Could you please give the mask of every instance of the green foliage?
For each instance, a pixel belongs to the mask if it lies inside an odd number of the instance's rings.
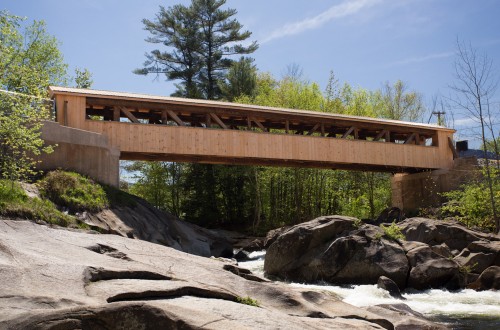
[[[175,95],[194,98],[218,99],[221,95],[220,83],[233,61],[228,56],[240,54],[249,54],[255,51],[258,47],[255,41],[248,46],[240,44],[251,36],[251,32],[242,30],[242,26],[234,17],[237,12],[233,9],[221,9],[226,0],[192,0],[190,6],[176,5],[167,8],[161,7],[154,21],[143,19],[145,29],[152,34],[146,41],[168,47],[166,50],[154,50],[148,54],[143,68],[135,70],[136,74],[164,73],[168,80],[182,80]]]
[[[241,304],[249,305],[250,306],[258,307],[260,306],[259,302],[255,299],[252,298],[248,296],[246,297],[237,297],[237,302]]]
[[[107,196],[102,186],[83,176],[73,172],[54,171],[47,174],[46,177],[39,182],[41,192],[43,197],[47,198],[61,207],[66,207],[72,212],[86,211],[97,212],[107,207],[109,203]]]
[[[63,57],[58,48],[58,42],[54,37],[47,34],[44,21],[35,21],[30,25],[23,29],[22,24],[25,19],[12,15],[5,11],[0,11],[0,88],[37,96],[47,96],[47,86],[50,84],[64,84],[66,81],[66,72],[67,66],[63,61]]]
[[[27,96],[9,93],[0,93],[0,178],[16,181],[27,178],[35,173],[34,167],[37,162],[35,157],[44,152],[48,153],[52,152],[52,146],[45,146],[41,136],[40,130],[42,125],[42,120],[49,118],[49,109],[47,105],[37,99],[33,99]]]
[[[381,103],[380,111],[377,116],[390,119],[414,121],[420,119],[425,111],[421,95],[414,91],[408,91],[408,86],[399,79],[393,86],[387,82],[379,93],[380,93]]]
[[[405,240],[405,236],[401,231],[401,229],[397,226],[395,222],[394,222],[389,226],[382,225],[380,226],[384,232],[384,236],[385,236],[390,239],[396,241],[401,240]]]
[[[91,87],[93,83],[92,77],[92,73],[87,69],[82,69],[76,68],[75,71],[75,78],[76,87],[79,88],[91,88]]]
[[[180,216],[181,212],[180,200],[181,196],[181,173],[183,168],[182,164],[162,162],[132,162],[125,166],[127,171],[133,173],[135,183],[129,187],[129,192],[146,200],[158,209],[172,213],[173,215]]]
[[[452,216],[469,227],[477,227],[493,231],[495,228],[495,222],[494,215],[490,201],[490,191],[484,173],[482,177],[469,183],[462,185],[460,189],[442,194],[449,200],[441,208],[441,214],[445,216]],[[491,169],[493,178],[493,188],[496,205],[500,205],[500,190],[499,173],[495,169]]]
[[[363,222],[361,219],[356,218],[353,223],[354,228],[358,229],[362,227],[364,223]]]
[[[257,70],[252,58],[241,57],[239,61],[233,63],[226,76],[224,81],[220,82],[220,88],[224,98],[231,102],[237,98],[245,95],[251,98],[255,98],[257,87]]]
[[[62,226],[67,226],[75,224],[76,220],[72,217],[60,212],[52,202],[38,198],[31,198],[27,196],[21,186],[16,182],[0,180],[0,215],[8,217],[39,221],[45,221],[45,222]]]
[[[50,83],[65,83],[66,66],[63,62],[63,58],[58,48],[57,39],[47,34],[44,21],[36,21],[24,28],[22,24],[24,20],[5,11],[0,11],[0,89],[7,90],[11,92],[0,92],[0,178],[8,179],[14,181],[22,179],[34,174],[33,167],[36,163],[35,157],[42,152],[50,152],[53,148],[44,146],[43,141],[40,137],[41,120],[50,118],[51,103],[43,99],[47,94],[47,88]],[[11,93],[18,92],[23,94]]]

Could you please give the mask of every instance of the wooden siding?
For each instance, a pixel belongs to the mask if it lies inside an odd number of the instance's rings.
[[[435,126],[401,122],[389,121],[341,117],[344,122],[353,126],[369,124],[374,134],[389,128],[416,132],[420,129],[424,133],[432,136],[433,146],[372,141],[359,139],[293,134],[286,134],[259,132],[248,130],[162,125],[113,121],[86,120],[88,103],[87,95],[66,93],[54,94],[57,110],[57,121],[63,125],[103,134],[109,138],[110,144],[121,150],[121,159],[180,161],[233,164],[265,165],[355,169],[399,172],[412,172],[433,169],[442,169],[451,168],[453,163],[453,155],[447,140],[453,136],[453,130]],[[304,120],[317,117],[318,113],[310,116],[305,112],[300,112]],[[183,109],[189,113],[196,113],[188,103]],[[230,111],[226,108],[217,108],[221,111]],[[107,99],[107,103],[120,101]],[[277,111],[282,117],[287,113]],[[329,114],[326,119],[336,117]],[[238,109],[241,114],[245,109]],[[92,95],[94,102],[96,96]]]
[[[339,167],[357,169],[361,168],[402,172],[406,170],[450,168],[453,160],[448,151],[440,146],[433,147],[353,140],[266,133],[186,127],[145,125],[139,124],[95,121],[87,120],[83,129],[107,135],[110,143],[121,150],[122,158],[132,159],[186,161],[216,163],[265,165],[289,165],[294,166],[334,168]]]

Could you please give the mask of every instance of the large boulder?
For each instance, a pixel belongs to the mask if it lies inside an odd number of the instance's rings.
[[[375,284],[380,276],[387,276],[398,284],[401,288],[405,287],[406,278],[409,269],[404,250],[399,244],[385,239],[380,228],[368,224],[356,230],[357,220],[353,218],[338,216],[319,217],[308,222],[297,225],[289,229],[276,239],[267,251],[264,268],[267,274],[294,281],[305,281],[310,282],[322,280],[337,284]]]
[[[418,245],[407,250],[407,257],[411,268],[408,279],[408,286],[419,290],[423,290],[431,288],[440,288],[457,289],[465,287],[466,283],[465,275],[461,271],[460,265],[456,262],[440,255],[433,251],[431,247],[427,245]]]
[[[494,241],[500,241],[500,237],[496,235],[487,234],[471,230],[456,221],[430,219],[424,218],[410,218],[398,223],[398,225],[408,241],[416,241],[425,243],[432,246],[444,243],[452,250],[456,250],[460,251],[468,246],[472,242],[481,240]]]
[[[0,325],[1,329],[208,329],[393,329],[405,319],[416,316],[386,312],[379,314],[344,303],[338,298],[328,293],[291,287],[281,283],[266,282],[246,271],[219,260],[194,256],[160,245],[113,235],[102,235],[51,228],[24,221],[0,220]],[[428,329],[432,324],[422,320],[415,329]]]
[[[478,279],[474,282],[469,285],[469,288],[477,290],[500,290],[500,266],[491,266],[482,272]]]

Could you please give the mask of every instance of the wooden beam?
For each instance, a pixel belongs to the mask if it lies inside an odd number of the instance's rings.
[[[286,134],[289,134],[290,127],[289,122],[289,120],[286,120],[285,123],[285,130]]]
[[[206,114],[206,127],[209,128],[211,127],[212,121],[211,116],[208,114]]]
[[[415,133],[415,143],[416,145],[420,145],[421,143],[420,135],[419,133]]]
[[[120,109],[117,107],[113,107],[113,121],[118,121],[119,123],[121,115],[120,113]]]
[[[211,118],[214,119],[214,120],[220,127],[224,129],[228,129],[228,128],[222,121],[215,113],[210,113]]]
[[[415,140],[416,134],[417,133],[413,133],[405,140],[404,144],[408,144],[412,142],[413,142],[414,138]]]
[[[123,107],[119,107],[120,111],[131,121],[134,123],[139,123],[139,121],[127,108]]]
[[[320,127],[320,123],[318,123],[310,130],[309,131],[307,134],[307,135],[311,135]]]
[[[324,123],[321,123],[321,136],[323,136],[324,138],[325,134],[325,127]]]
[[[167,125],[168,119],[168,115],[166,110],[162,110],[161,115],[161,121],[163,125]]]
[[[66,126],[68,125],[68,101],[64,101],[63,112],[63,125]]]
[[[353,126],[351,127],[342,135],[342,139],[348,138],[346,137],[349,136],[355,129],[355,127]]]
[[[268,129],[264,127],[262,123],[257,120],[256,118],[252,117],[251,116],[251,120],[263,131],[267,132],[268,130]]]
[[[448,137],[448,144],[453,154],[453,159],[455,159],[459,157],[459,155],[455,147],[452,139],[450,138],[452,137]]]
[[[386,135],[387,131],[385,130],[381,130],[374,139],[373,141],[377,141],[381,139],[382,137],[382,136]]]
[[[171,110],[166,110],[168,114],[172,119],[178,126],[185,126],[184,122]]]

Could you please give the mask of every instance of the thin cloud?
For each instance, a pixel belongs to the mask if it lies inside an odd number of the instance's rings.
[[[478,123],[477,122],[475,119],[471,118],[462,118],[454,121],[455,126],[459,126],[461,127],[466,126],[470,126]]]
[[[287,24],[273,31],[265,38],[260,42],[263,44],[276,39],[298,34],[308,30],[316,29],[332,20],[356,14],[364,9],[371,7],[383,1],[384,0],[347,0],[342,3],[331,7],[324,12],[316,16],[299,21]]]
[[[453,52],[444,52],[440,53],[436,53],[418,57],[413,57],[390,63],[387,67],[398,66],[424,62],[432,60],[446,58],[454,56],[457,53]]]

